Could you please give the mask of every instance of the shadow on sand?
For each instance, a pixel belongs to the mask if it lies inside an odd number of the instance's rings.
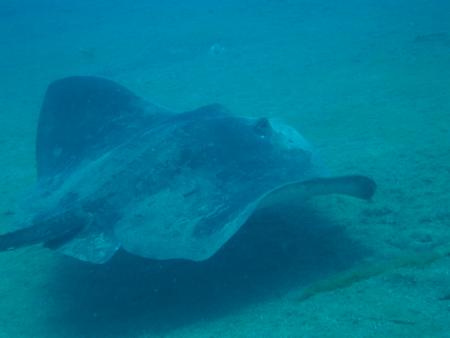
[[[291,288],[305,285],[326,275],[349,267],[368,254],[366,250],[348,238],[343,229],[311,207],[294,208],[286,206],[281,210],[261,210],[211,259],[198,263],[186,261],[155,261],[119,253],[106,265],[91,265],[65,257],[55,270],[49,290],[57,301],[57,329],[83,336],[118,336],[132,336],[139,332],[162,334],[181,326],[218,317],[234,310],[271,297],[278,297]]]

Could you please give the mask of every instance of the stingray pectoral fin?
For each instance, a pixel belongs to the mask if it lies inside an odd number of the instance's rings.
[[[327,178],[320,178],[287,184],[271,192],[264,202],[264,204],[282,200],[297,199],[305,199],[313,196],[333,194],[343,194],[362,199],[370,200],[376,191],[376,183],[369,177],[358,175],[351,175],[347,176],[343,176]]]
[[[307,191],[310,196],[332,194],[343,194],[362,199],[369,200],[372,198],[376,190],[376,185],[375,181],[368,177],[359,175],[351,175],[349,176],[342,176],[338,177],[314,179],[303,183]]]

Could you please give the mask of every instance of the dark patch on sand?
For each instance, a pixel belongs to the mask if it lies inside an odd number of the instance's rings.
[[[110,334],[130,335],[141,330],[161,334],[188,324],[212,319],[264,299],[280,296],[292,288],[307,284],[322,277],[350,267],[369,253],[348,238],[343,229],[309,208],[294,209],[287,208],[277,212],[266,210],[258,212],[225,247],[209,260],[198,263],[187,261],[152,261],[122,253],[113,258],[111,262],[100,266],[82,263],[68,258],[63,260],[54,275],[50,292],[63,295],[56,305],[61,316],[56,320],[61,329],[70,329],[82,336],[88,333],[103,336]]]

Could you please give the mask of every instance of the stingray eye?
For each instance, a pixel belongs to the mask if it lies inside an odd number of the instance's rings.
[[[253,127],[254,131],[262,138],[263,138],[267,137],[271,135],[272,129],[271,125],[268,119],[266,118],[259,118],[255,123]]]

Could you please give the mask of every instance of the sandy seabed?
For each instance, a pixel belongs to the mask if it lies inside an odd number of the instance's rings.
[[[443,2],[399,1],[395,5],[369,1],[342,4],[286,1],[219,5],[171,2],[158,6],[139,0],[125,8],[117,1],[67,7],[53,4],[30,8],[7,3],[0,12],[1,43],[0,98],[0,224],[5,231],[10,228],[17,205],[35,181],[34,150],[35,129],[42,97],[48,82],[64,76],[86,74],[104,76],[120,82],[147,99],[179,112],[218,101],[239,115],[277,117],[295,126],[316,146],[332,174],[360,173],[373,177],[379,185],[374,201],[367,203],[343,197],[321,197],[302,205],[260,211],[215,257],[203,263],[150,261],[121,253],[107,264],[95,267],[38,247],[0,254],[0,337],[450,337],[450,249],[450,7]]]

